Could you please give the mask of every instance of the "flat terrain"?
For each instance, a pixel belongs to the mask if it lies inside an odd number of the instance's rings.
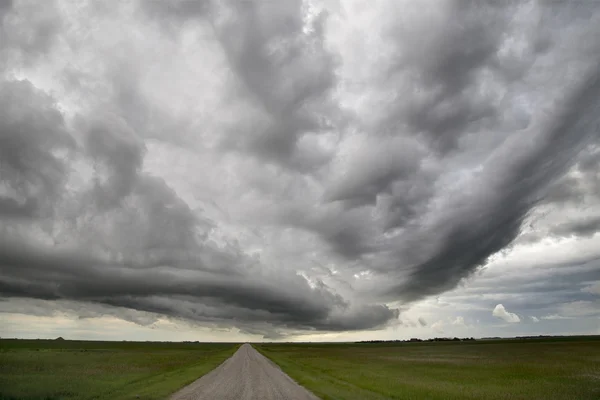
[[[323,399],[523,399],[600,400],[600,337],[579,338],[480,341],[470,342],[328,344],[268,344],[254,345],[258,350],[275,362],[296,381]]]
[[[275,365],[259,353],[250,344],[244,344],[239,349],[230,359],[213,371],[172,396],[170,400],[248,400],[252,399],[269,400],[318,400],[316,397],[297,384],[292,380]]]
[[[121,342],[59,341],[45,340],[5,340],[0,340],[0,400],[114,399],[163,399],[180,388],[192,382],[212,370],[233,354],[238,346],[233,344]]]
[[[0,400],[117,399],[166,399],[173,393],[171,400],[236,399],[315,399],[313,395],[295,383],[292,379],[322,399],[551,399],[600,400],[600,337],[416,343],[314,344],[258,344],[252,345],[184,343],[53,341],[37,340],[0,340]],[[278,364],[283,371],[259,354],[254,348]]]

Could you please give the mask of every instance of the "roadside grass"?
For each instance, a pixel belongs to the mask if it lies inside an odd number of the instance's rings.
[[[0,343],[0,400],[118,399],[165,399],[170,394],[209,372],[233,354],[237,348],[238,344],[198,343],[133,342],[105,342],[2,339]]]
[[[462,342],[404,343],[325,344],[254,344],[255,348],[277,364],[296,381],[324,400],[335,399],[441,399],[485,399],[596,400],[600,399],[600,337],[589,337],[570,340],[506,340]]]

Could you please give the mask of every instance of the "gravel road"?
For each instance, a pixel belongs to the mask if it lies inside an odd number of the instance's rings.
[[[285,399],[302,400],[318,400],[318,398],[296,383],[276,365],[259,353],[249,344],[243,344],[234,355],[214,370],[171,396],[170,400],[236,400],[240,399],[281,400]]]

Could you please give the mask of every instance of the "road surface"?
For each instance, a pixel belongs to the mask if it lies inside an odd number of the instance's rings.
[[[318,400],[318,398],[296,383],[276,365],[256,351],[250,344],[243,344],[234,355],[214,370],[171,396],[170,400],[236,400],[240,399],[281,400],[287,399],[300,400]]]

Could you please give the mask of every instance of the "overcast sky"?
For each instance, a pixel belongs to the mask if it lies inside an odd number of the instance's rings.
[[[506,336],[538,334],[600,334],[600,1],[376,0],[136,0],[116,2],[61,0],[0,0],[0,337],[53,337],[124,340],[351,340],[446,336]]]

